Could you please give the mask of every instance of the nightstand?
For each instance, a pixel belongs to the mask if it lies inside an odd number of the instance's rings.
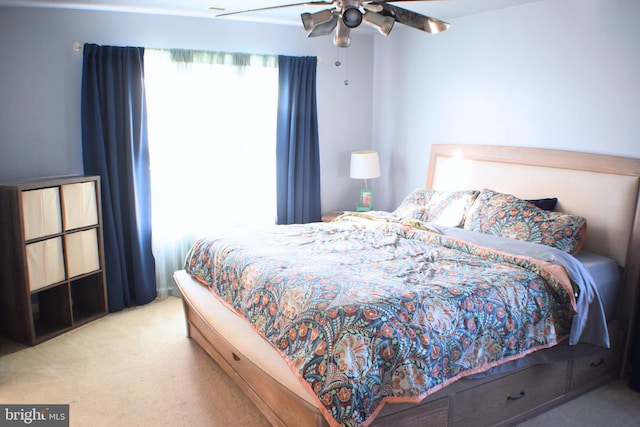
[[[335,218],[344,213],[344,211],[339,211],[335,210],[337,211],[331,211],[324,214],[323,214],[321,218],[322,222],[330,222],[334,220]]]

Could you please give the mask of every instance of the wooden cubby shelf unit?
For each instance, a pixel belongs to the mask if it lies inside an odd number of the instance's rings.
[[[107,314],[108,310],[105,273],[100,190],[100,178],[96,176],[68,176],[0,184],[0,302],[0,332],[9,339],[33,345],[58,335]]]

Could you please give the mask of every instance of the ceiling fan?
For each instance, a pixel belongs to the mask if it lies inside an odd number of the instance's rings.
[[[431,34],[445,31],[450,25],[449,23],[389,4],[398,1],[442,1],[440,0],[334,0],[332,1],[312,1],[222,13],[215,16],[218,17],[260,11],[306,5],[311,6],[330,6],[329,8],[313,13],[302,13],[301,17],[303,25],[308,37],[314,37],[328,35],[335,31],[333,40],[335,45],[339,47],[349,47],[351,43],[350,30],[357,27],[363,22],[375,28],[383,35],[388,35],[396,22],[424,31]]]

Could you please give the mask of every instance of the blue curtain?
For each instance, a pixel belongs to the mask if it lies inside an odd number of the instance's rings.
[[[151,246],[151,214],[149,160],[146,121],[146,108],[143,77],[143,48],[115,47],[86,44],[84,48],[81,105],[82,138],[84,174],[101,175],[101,184],[105,265],[109,311],[117,311],[129,306],[145,304],[156,298],[155,269]]]
[[[316,96],[316,79],[317,57],[297,57],[279,56],[279,86],[276,153],[277,207],[277,224],[296,224],[321,221],[320,193],[320,170]]]

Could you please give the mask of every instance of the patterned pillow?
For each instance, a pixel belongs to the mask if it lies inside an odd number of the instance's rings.
[[[583,246],[586,230],[586,219],[582,217],[558,212],[552,212],[537,208],[534,204],[508,194],[499,193],[492,190],[483,190],[477,197],[466,218],[463,228],[484,233],[542,244],[554,247],[568,253],[577,254]]]
[[[393,213],[395,215],[399,217],[419,220],[425,222],[432,222],[443,226],[460,227],[464,224],[465,217],[468,211],[479,192],[477,191],[455,191],[453,192],[421,189],[417,189],[408,195]]]

